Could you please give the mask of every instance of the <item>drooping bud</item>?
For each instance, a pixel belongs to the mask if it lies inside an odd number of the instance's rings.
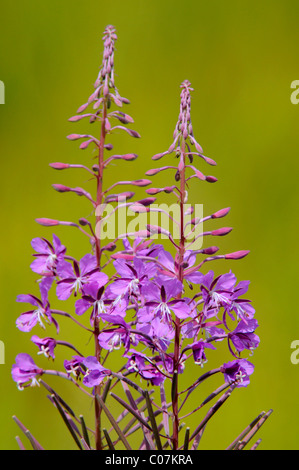
[[[218,211],[211,215],[212,219],[217,218],[221,218],[227,215],[229,212],[231,208],[229,207]]]
[[[50,163],[49,166],[55,169],[60,170],[66,169],[70,167],[70,165],[68,164],[57,162],[53,163]]]
[[[215,253],[220,249],[216,246],[213,246],[202,250],[202,253],[205,254],[206,254],[210,255]]]
[[[239,251],[228,254],[225,255],[225,259],[230,259],[234,260],[241,259],[248,255],[250,252],[251,251],[242,250],[240,251]]]
[[[156,201],[156,198],[152,197],[148,197],[150,198],[147,198],[137,201],[137,203],[142,204],[142,205],[147,207],[148,206],[152,204]]]
[[[59,225],[59,221],[57,220],[45,218],[39,218],[35,220],[35,221],[41,225],[46,226],[54,226]]]
[[[71,188],[68,187],[64,185],[58,184],[53,184],[52,187],[57,191],[62,193],[71,191]]]
[[[207,182],[214,183],[218,181],[216,177],[212,176],[206,176],[205,178]]]
[[[91,224],[88,220],[84,218],[80,218],[79,220],[79,224],[82,226],[91,226]]]
[[[232,228],[230,227],[225,227],[223,228],[222,228],[215,230],[211,232],[211,235],[216,236],[223,236],[231,232],[232,230]]]

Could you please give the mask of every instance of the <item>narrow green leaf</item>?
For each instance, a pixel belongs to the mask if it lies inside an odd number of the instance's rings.
[[[192,450],[197,450],[199,445],[206,426],[204,426],[194,439],[192,446]]]
[[[184,445],[183,450],[188,450],[189,441],[190,429],[191,428],[187,427],[186,430],[184,442]]]
[[[232,392],[235,387],[233,386],[234,387],[230,387],[230,389],[222,395],[218,401],[212,406],[205,417],[193,433],[190,438],[190,441],[194,439],[196,435],[200,432],[211,418],[225,402],[228,399]]]
[[[113,444],[113,443],[110,438],[109,434],[105,428],[103,428],[103,432],[105,436],[109,449],[110,450],[114,450],[112,451],[116,450]]]
[[[269,417],[272,413],[273,411],[271,408],[257,423],[251,430],[244,438],[236,448],[238,449],[236,450],[243,450],[248,443],[252,438],[258,431],[265,422]]]
[[[87,428],[85,422],[83,415],[80,415],[79,417],[80,419],[82,431],[83,436],[85,441],[89,448],[91,447]]]
[[[19,446],[19,449],[25,451],[26,449],[24,445],[19,437],[20,436],[16,436],[16,440]]]
[[[106,400],[111,384],[112,380],[113,379],[109,378],[105,385],[105,387],[102,394],[102,398],[105,403],[106,401]]]
[[[64,422],[70,433],[76,444],[80,450],[83,450],[81,443],[77,435],[74,430],[69,421],[69,419],[66,414],[55,395],[53,394],[52,393],[51,397],[55,404]]]
[[[235,447],[248,433],[260,420],[265,414],[265,412],[263,411],[250,423],[232,443],[228,446],[226,450],[233,450]]]
[[[164,385],[164,383],[163,382],[160,386],[161,406],[162,406],[163,418],[164,428],[166,436],[170,437],[169,424],[169,414],[167,410],[166,395]]]
[[[261,443],[262,439],[258,439],[256,443],[252,446],[250,450],[256,450],[259,444]]]
[[[162,450],[162,444],[160,439],[160,435],[158,429],[158,428],[153,410],[150,397],[148,393],[148,391],[144,391],[144,395],[145,395],[148,412],[152,428],[156,443],[157,448],[158,450]]]
[[[13,419],[19,427],[30,442],[34,450],[44,450],[43,448],[38,441],[34,438],[30,432],[16,416],[13,416]],[[18,442],[19,443],[20,439]]]
[[[128,404],[122,399],[113,393],[111,391],[110,395],[117,401],[134,416],[140,423],[151,431],[152,431],[151,427],[148,424],[139,414],[138,411],[135,410]]]
[[[121,440],[127,450],[132,450],[123,433],[119,427],[117,423],[107,407],[102,398],[98,395],[96,395],[96,398],[104,411],[111,424]]]
[[[42,450],[40,446],[36,441],[32,435],[31,434],[29,430],[26,430],[25,433],[26,436],[30,442],[32,446],[33,450],[37,450],[38,451]]]
[[[91,450],[90,446],[86,443],[85,439],[82,437],[80,440],[84,449],[85,450],[89,451]]]

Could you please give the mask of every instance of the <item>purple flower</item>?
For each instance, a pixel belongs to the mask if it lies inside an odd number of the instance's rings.
[[[32,262],[30,268],[35,272],[44,276],[52,276],[56,274],[56,267],[58,262],[64,259],[64,255],[66,251],[66,249],[61,243],[58,237],[53,233],[53,244],[44,238],[36,238],[32,240],[31,244],[33,248],[38,253],[33,255],[37,258]]]
[[[191,346],[193,353],[194,360],[195,364],[199,364],[203,368],[203,364],[207,362],[207,359],[205,353],[205,349],[208,348],[213,349],[217,349],[212,344],[201,339],[201,340],[198,341],[192,344]]]
[[[43,369],[40,369],[34,362],[30,355],[22,353],[17,355],[16,359],[16,363],[12,367],[12,376],[13,380],[17,383],[19,389],[22,390],[26,387],[31,386],[39,385],[37,378],[43,374]]]
[[[111,351],[115,349],[119,349],[123,343],[125,347],[125,353],[129,350],[131,343],[135,346],[138,344],[138,341],[135,334],[131,330],[130,325],[128,325],[120,315],[114,315],[104,314],[100,317],[110,323],[118,326],[114,328],[103,330],[99,333],[98,339],[100,346],[105,349]]]
[[[235,383],[239,387],[244,387],[248,386],[250,382],[249,377],[254,371],[254,365],[245,359],[241,359],[239,360],[235,360],[222,365],[220,370],[224,375],[225,382],[230,383]]]
[[[31,337],[31,341],[38,346],[39,350],[38,354],[44,354],[47,358],[51,357],[55,359],[54,349],[55,349],[57,343],[56,343],[55,339],[49,337],[43,338],[39,338],[39,337],[35,335]]]
[[[56,289],[57,297],[61,300],[65,300],[69,298],[73,291],[77,295],[78,291],[81,291],[84,284],[91,282],[97,282],[100,287],[106,284],[108,280],[108,276],[100,271],[97,267],[96,257],[90,254],[86,254],[80,261],[78,265],[77,261],[73,261],[73,266],[64,260],[59,262],[57,266],[57,273],[60,279],[57,283],[57,291]]]
[[[251,281],[241,281],[233,290],[230,304],[226,306],[225,313],[228,313],[233,320],[234,318],[233,311],[236,313],[237,317],[241,319],[246,323],[251,319],[252,319],[255,313],[255,310],[250,303],[250,300],[246,299],[239,299],[239,297],[247,292],[250,282]]]
[[[138,313],[138,320],[141,322],[148,322],[153,320],[156,316],[170,325],[172,324],[172,320],[171,311],[179,318],[182,319],[187,318],[190,312],[190,307],[185,300],[181,299],[170,300],[181,294],[183,287],[182,283],[179,280],[175,279],[167,281],[157,280],[160,285],[157,285],[153,283],[148,283],[143,290],[143,294],[148,300],[143,307]]]
[[[178,267],[177,258],[175,261],[172,256],[169,252],[160,249],[158,257],[158,261],[168,270],[163,270],[159,269],[161,276],[164,280],[170,277],[176,278],[178,273]],[[188,269],[194,265],[196,261],[196,255],[191,250],[187,250],[184,255],[184,270]],[[204,276],[201,272],[195,272],[190,274],[184,274],[184,279],[190,282],[198,284],[201,283]]]
[[[134,258],[132,265],[124,260],[116,260],[113,264],[120,277],[108,286],[108,295],[115,298],[115,303],[122,299],[126,299],[127,302],[133,297],[137,298],[140,294],[140,290],[143,285],[156,274],[157,267],[152,263],[144,264],[141,260]]]
[[[159,317],[155,317],[148,323],[143,323],[136,325],[136,329],[146,334],[150,339],[144,338],[142,339],[149,347],[160,350],[166,351],[174,337],[175,333],[174,328],[167,323],[161,321]]]
[[[83,379],[83,384],[89,387],[94,387],[100,384],[106,376],[111,374],[110,370],[103,367],[94,356],[90,356],[86,358],[83,358],[83,363],[87,370],[85,375]]]
[[[131,354],[125,357],[129,357],[129,361],[127,362],[126,367],[130,372],[135,372],[139,374],[143,378],[148,381],[153,385],[159,385],[164,382],[165,376],[159,371],[158,366],[155,366],[153,361],[149,362],[149,358],[144,354],[138,352],[134,350],[130,350]]]
[[[64,366],[68,374],[68,375],[72,374],[74,375],[76,379],[78,379],[83,375],[84,377],[86,370],[85,372],[85,368],[83,365],[83,358],[78,355],[74,355],[71,360],[65,360],[64,362]]]
[[[127,238],[123,239],[124,250],[113,255],[112,257],[116,259],[123,259],[132,261],[135,256],[145,256],[156,257],[159,252],[163,249],[162,245],[157,245],[153,244],[152,240],[145,240],[139,237],[135,237],[132,246]]]
[[[213,271],[209,271],[203,278],[201,288],[202,293],[202,297],[204,301],[204,310],[205,316],[210,316],[218,313],[221,307],[225,307],[226,308],[231,305],[231,299],[236,281],[236,277],[232,272],[219,276],[213,280],[214,276]]]
[[[88,309],[92,308],[90,320],[91,324],[93,324],[95,318],[100,318],[102,314],[113,313],[125,316],[126,303],[122,301],[115,305],[112,306],[113,300],[108,299],[103,286],[99,286],[99,282],[90,282],[92,283],[85,284],[82,288],[82,298],[76,301],[75,306],[75,311],[77,315],[83,315]]]
[[[45,328],[44,321],[50,324],[54,323],[58,332],[58,325],[56,321],[52,318],[51,313],[50,307],[48,299],[48,292],[54,279],[50,277],[46,277],[42,279],[39,285],[40,290],[41,294],[41,300],[35,296],[30,294],[26,295],[20,295],[16,298],[17,302],[22,302],[29,303],[38,308],[22,313],[16,322],[18,329],[24,332],[29,332],[37,323],[43,328]]]
[[[246,324],[242,319],[233,332],[228,333],[228,340],[232,342],[238,352],[242,352],[245,348],[251,351],[257,347],[258,347],[260,341],[258,336],[254,332],[258,325],[257,319],[247,320]],[[235,355],[232,350],[229,342],[229,347],[232,354]]]

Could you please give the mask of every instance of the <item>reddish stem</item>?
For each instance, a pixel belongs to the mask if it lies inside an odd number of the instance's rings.
[[[99,151],[98,164],[99,166],[97,178],[96,218],[95,243],[97,263],[100,270],[101,268],[101,249],[100,228],[102,216],[98,211],[98,207],[102,204],[103,192],[103,181],[104,159],[104,149],[106,133],[105,122],[107,111],[106,101],[103,102],[103,113],[99,146]],[[102,450],[101,415],[101,409],[98,400],[95,398],[95,444],[96,450]],[[100,363],[101,361],[101,348],[98,341],[98,338],[100,331],[98,318],[95,315],[94,324],[95,356]],[[101,386],[99,385],[94,388],[95,396],[101,394]]]
[[[184,166],[180,172],[180,242],[178,252],[178,262],[179,268],[177,277],[182,283],[184,278],[183,263],[185,251],[184,222],[184,211],[185,189],[186,184],[185,177],[185,142],[182,137],[181,150],[183,157]],[[177,451],[179,444],[178,440],[179,428],[179,421],[178,398],[178,378],[175,382],[175,391],[174,389],[172,404],[174,421],[173,422],[173,449]],[[180,346],[181,330],[180,319],[176,317],[175,322],[174,358],[174,373],[178,373],[180,354]],[[179,298],[181,298],[180,294]]]

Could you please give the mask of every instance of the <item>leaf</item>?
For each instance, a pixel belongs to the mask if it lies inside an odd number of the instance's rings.
[[[121,440],[127,450],[132,450],[123,433],[106,405],[103,400],[99,395],[96,395],[96,399],[97,399],[101,407],[105,413],[111,424]]]
[[[205,417],[192,434],[189,441],[193,440],[201,430],[205,427],[207,423],[211,418],[225,402],[228,399],[235,387],[236,386],[232,386],[228,391],[224,393],[221,397],[210,409]]]
[[[166,396],[165,391],[164,385],[163,382],[160,386],[161,403],[163,415],[163,420],[165,433],[168,437],[170,436],[169,429],[169,414],[167,410]]]
[[[243,440],[238,440],[238,441],[234,448],[236,450],[243,450],[248,443],[261,427],[272,413],[273,411],[271,408],[268,412],[260,415],[261,416],[259,420],[257,419],[255,420],[255,424],[251,423],[248,427],[249,428],[249,432],[247,432],[244,436],[244,432],[242,433],[243,437],[240,438]]]
[[[70,420],[63,409],[58,400],[54,394],[52,394],[51,397],[55,404],[65,424],[74,440],[76,444],[80,450],[83,450],[81,443],[78,437],[71,424],[70,425]]]
[[[18,435],[17,437],[16,435],[16,440],[19,446],[20,450],[26,450],[26,449],[21,440]]]
[[[84,449],[90,451],[88,450],[92,450],[91,449],[86,442],[84,438],[81,438],[80,440]]]
[[[139,412],[134,409],[127,403],[122,399],[113,393],[111,391],[110,395],[117,401],[127,410],[144,426],[151,431],[152,431],[151,427],[148,424],[139,414]]]
[[[82,432],[84,439],[84,440],[90,449],[90,442],[88,432],[83,415],[80,415],[80,420],[81,424]]]
[[[162,450],[162,446],[158,429],[151,402],[148,391],[144,391],[145,399],[146,397],[146,402],[150,420],[152,427],[153,433],[155,438],[156,444],[158,450]]]
[[[112,441],[111,440],[109,434],[105,428],[103,428],[103,432],[105,436],[109,449],[110,450],[115,450],[115,448]]]
[[[33,450],[44,450],[42,446],[39,443],[32,435],[30,432],[15,415],[13,418],[16,423],[30,442],[33,448]],[[21,441],[19,440],[18,439],[19,446]]]
[[[188,450],[189,441],[190,429],[191,428],[187,427],[186,430],[184,442],[184,445],[183,450]]]

